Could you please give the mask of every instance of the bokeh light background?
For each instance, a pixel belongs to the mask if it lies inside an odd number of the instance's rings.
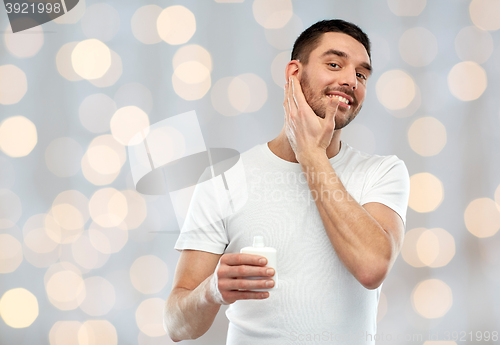
[[[296,0],[108,1],[81,0],[74,10],[50,23],[13,35],[3,6],[0,15],[0,344],[170,344],[162,326],[162,306],[169,293],[179,253],[172,249],[179,230],[169,196],[145,196],[135,192],[128,163],[127,143],[136,131],[174,115],[196,110],[207,147],[231,147],[241,152],[275,137],[284,123],[282,106],[284,71],[294,39],[306,27],[324,18],[341,18],[358,24],[371,36],[374,73],[369,82],[367,98],[362,113],[343,133],[343,140],[368,153],[395,154],[406,162],[412,180],[406,234],[403,251],[382,289],[378,319],[378,334],[422,334],[423,341],[399,340],[398,344],[423,344],[429,334],[455,332],[474,332],[473,344],[478,343],[475,332],[500,331],[500,135],[500,0],[454,0],[300,1]],[[227,326],[223,306],[212,328],[202,338],[187,343],[224,344]],[[175,140],[190,140],[174,132]]]

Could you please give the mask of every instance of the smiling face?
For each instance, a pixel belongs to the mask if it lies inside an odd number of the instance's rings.
[[[364,46],[354,38],[346,34],[334,32],[327,32],[322,35],[319,45],[311,52],[307,64],[303,68],[299,77],[305,98],[318,117],[325,118],[327,107],[335,107],[337,102],[339,102],[338,110],[335,118],[336,130],[344,127],[356,117],[362,106],[366,92],[366,83],[371,71],[369,56]]]

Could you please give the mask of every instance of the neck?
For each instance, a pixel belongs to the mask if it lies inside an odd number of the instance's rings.
[[[277,137],[268,143],[269,148],[275,155],[284,160],[291,162],[298,163],[294,152],[290,144],[285,132],[284,127]],[[340,150],[340,140],[341,130],[335,130],[331,141],[329,146],[327,147],[326,152],[328,159],[332,158],[338,154]]]

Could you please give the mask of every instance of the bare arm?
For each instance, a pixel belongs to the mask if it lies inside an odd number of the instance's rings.
[[[221,255],[201,251],[183,250],[180,257],[175,273],[172,291],[167,300],[164,313],[164,327],[171,338],[174,342],[190,339],[195,339],[203,335],[212,325],[222,303],[229,304],[241,299],[263,299],[269,296],[269,292],[239,291],[240,288],[248,290],[266,288],[274,285],[274,281],[261,279],[255,280],[240,279],[244,277],[270,277],[274,274],[274,270],[268,274],[265,265],[267,260],[259,256],[247,254],[227,254]],[[220,265],[216,267],[220,257]],[[265,282],[273,282],[270,286]]]
[[[337,175],[325,155],[324,159],[313,157],[309,160],[303,159],[303,170],[314,170],[314,178],[308,176],[308,183],[311,191],[315,191],[317,197],[315,201],[324,225],[327,234],[339,258],[358,281],[367,288],[372,289],[377,288],[382,283],[396,259],[400,251],[404,234],[404,225],[398,214],[387,206],[379,203],[371,203],[361,206],[347,191],[339,179],[331,177]]]

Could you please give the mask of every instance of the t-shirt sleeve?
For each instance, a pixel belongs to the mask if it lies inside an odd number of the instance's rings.
[[[182,226],[181,231],[174,248],[179,251],[187,249],[204,251],[219,254],[223,254],[227,245],[229,242],[225,224],[225,217],[227,213],[226,206],[224,203],[225,197],[227,200],[227,192],[224,186],[223,176],[219,175],[196,185],[187,213],[186,218]]]
[[[394,210],[401,218],[406,226],[406,214],[408,203],[410,187],[409,176],[407,168],[403,161],[394,156],[389,156],[381,162],[370,177],[368,182],[364,189],[360,202],[361,205],[371,202],[378,202],[383,204]]]

